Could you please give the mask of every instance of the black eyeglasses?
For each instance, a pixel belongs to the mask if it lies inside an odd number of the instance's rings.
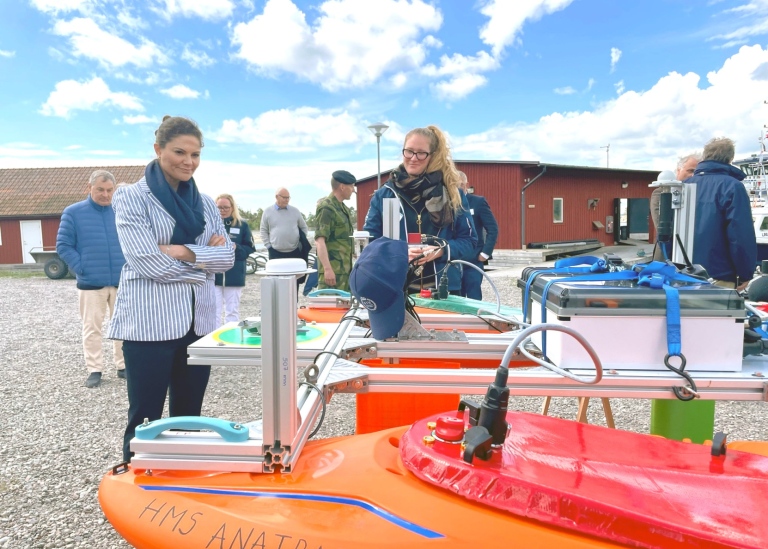
[[[432,153],[428,152],[417,152],[406,148],[402,150],[403,157],[407,159],[411,159],[415,156],[417,160],[424,160]]]

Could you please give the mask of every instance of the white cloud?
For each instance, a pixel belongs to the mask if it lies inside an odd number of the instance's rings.
[[[177,84],[169,88],[160,90],[161,93],[170,97],[174,99],[195,99],[200,96],[200,92],[199,92],[181,84]]]
[[[419,103],[418,99],[414,99],[411,105],[411,108],[414,109],[418,108],[419,104]]]
[[[78,11],[86,7],[90,4],[90,0],[31,0],[31,5],[39,11],[50,14],[56,14],[64,12]]]
[[[604,166],[605,150],[600,148],[610,143],[611,166],[642,169],[667,169],[673,166],[677,156],[688,151],[699,149],[713,136],[726,135],[736,141],[738,155],[747,155],[757,149],[756,139],[762,122],[768,114],[768,106],[763,105],[766,86],[757,69],[768,62],[768,50],[757,45],[743,47],[718,69],[707,74],[705,79],[694,73],[682,74],[671,72],[646,91],[626,91],[616,98],[599,105],[591,111],[555,112],[531,123],[501,125],[484,132],[452,138],[454,157],[459,159],[530,160],[539,159],[544,162],[580,165]]]
[[[616,66],[622,55],[622,51],[618,48],[612,47],[610,51],[610,71],[612,74],[615,70]]]
[[[4,57],[9,58],[15,56],[15,51],[4,50],[0,50],[0,57]]]
[[[576,91],[573,87],[569,86],[564,86],[566,87],[560,87],[553,90],[555,94],[562,95],[571,95],[576,93]]]
[[[733,31],[712,36],[707,40],[716,41],[726,41],[719,47],[726,48],[746,43],[749,37],[760,36],[768,34],[768,1],[764,0],[752,0],[749,2],[724,11],[720,15],[723,20],[730,22],[732,26],[736,27]]]
[[[308,151],[337,146],[357,146],[368,138],[366,124],[361,119],[344,109],[325,110],[309,107],[302,107],[295,109],[284,109],[265,112],[254,118],[247,117],[240,120],[225,120],[220,129],[213,134],[212,140],[224,143],[237,143],[261,145],[268,150],[282,152]]]
[[[178,16],[187,18],[198,17],[207,20],[218,20],[230,17],[234,11],[235,5],[232,0],[163,0],[153,7],[153,11],[168,19]]]
[[[617,94],[620,95],[625,92],[625,84],[623,80],[620,80],[614,84]]]
[[[474,56],[467,56],[456,53],[451,56],[441,55],[439,67],[429,63],[421,70],[422,74],[431,77],[446,78],[432,85],[438,98],[453,101],[465,97],[478,88],[486,84],[488,80],[481,73],[496,69],[500,66],[499,61],[484,51],[480,51]]]
[[[393,75],[390,81],[393,87],[397,89],[402,88],[406,84],[408,79],[406,73],[400,72],[394,75]]]
[[[32,143],[22,142],[12,142],[14,143],[0,144],[0,163],[4,160],[16,160],[19,164],[5,167],[29,167],[29,159],[49,157],[57,157],[61,153]]]
[[[205,68],[214,65],[216,61],[206,53],[200,50],[194,50],[187,45],[186,44],[181,56],[182,60],[186,61],[190,66],[196,69]]]
[[[104,28],[91,19],[87,18],[75,18],[69,21],[60,20],[55,23],[53,30],[54,34],[69,38],[73,54],[77,57],[83,57],[95,60],[109,68],[121,67],[125,65],[132,65],[143,68],[151,66],[155,63],[164,64],[169,63],[169,59],[155,43],[142,38],[140,46],[136,46]]]
[[[160,121],[158,119],[144,115],[124,115],[122,119],[123,123],[131,125],[140,124],[159,124]]]
[[[321,15],[309,25],[304,15],[291,0],[268,0],[262,13],[246,23],[236,24],[232,34],[232,43],[237,49],[235,55],[259,73],[274,76],[284,72],[292,74],[332,91],[369,85],[388,73],[394,74],[418,69],[425,60],[429,49],[437,46],[438,41],[425,33],[439,29],[443,18],[435,7],[420,0],[382,0],[375,2],[364,0],[325,0],[317,9]]]
[[[58,82],[46,101],[41,107],[40,112],[47,116],[56,116],[68,118],[73,111],[80,110],[94,111],[104,107],[114,107],[124,110],[143,111],[144,107],[139,99],[133,95],[125,92],[112,92],[104,81],[98,76],[88,81],[80,82],[73,80],[67,80]]]
[[[519,36],[526,21],[536,21],[547,15],[557,12],[569,6],[573,0],[532,0],[520,1],[498,0],[483,0],[480,12],[489,17],[489,21],[483,26],[480,32],[480,37],[484,43],[491,46],[494,57],[498,57],[506,47],[520,40]]]
[[[477,89],[483,86],[487,83],[487,78],[479,74],[468,73],[464,74],[459,74],[449,79],[438,82],[431,86],[434,93],[438,99],[450,102],[462,99]]]
[[[586,89],[583,91],[587,91],[587,92],[591,90],[596,82],[594,78],[590,78],[588,81]]]

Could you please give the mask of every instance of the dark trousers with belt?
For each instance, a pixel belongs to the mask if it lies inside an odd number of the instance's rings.
[[[129,402],[128,421],[124,436],[123,453],[123,461],[129,461],[133,454],[130,450],[130,441],[134,436],[136,427],[144,422],[145,417],[151,421],[161,419],[167,393],[169,404],[169,416],[200,416],[203,400],[211,370],[210,366],[187,365],[187,347],[202,337],[195,334],[192,328],[184,337],[167,341],[123,341],[123,350],[126,366],[127,389]]]

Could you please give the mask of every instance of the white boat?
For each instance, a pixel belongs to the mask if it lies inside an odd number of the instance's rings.
[[[732,164],[742,170],[746,176],[743,182],[750,196],[754,208],[759,208],[768,207],[768,176],[765,169],[768,165],[768,152],[766,152],[766,136],[765,131],[759,140],[760,146],[760,151],[745,159],[734,160]]]

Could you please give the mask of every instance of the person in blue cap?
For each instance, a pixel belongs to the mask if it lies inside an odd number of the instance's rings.
[[[371,330],[373,337],[378,340],[385,340],[397,336],[404,323],[406,307],[404,289],[409,271],[408,246],[405,241],[382,237],[365,246],[352,270],[350,277],[351,292],[368,311]]]
[[[316,213],[316,222],[315,239],[318,262],[318,289],[333,288],[349,292],[349,276],[352,266],[354,243],[352,236],[354,230],[351,209],[344,204],[344,200],[349,200],[355,191],[356,179],[352,174],[344,170],[333,171],[331,182],[332,191],[329,195],[318,202]]]

